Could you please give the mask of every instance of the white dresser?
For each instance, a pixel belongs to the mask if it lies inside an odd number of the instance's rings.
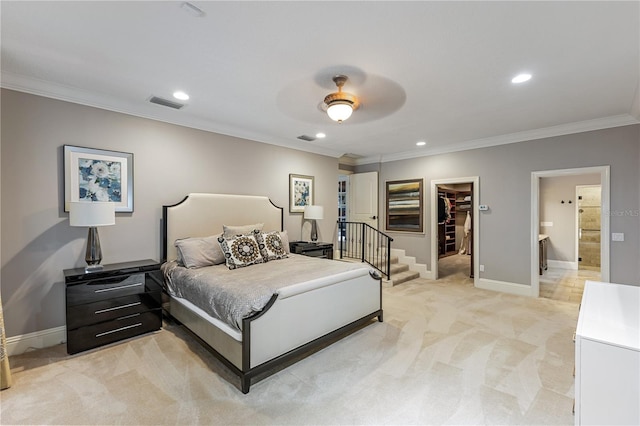
[[[576,332],[575,351],[575,425],[640,425],[640,287],[607,283],[587,281],[585,285]]]

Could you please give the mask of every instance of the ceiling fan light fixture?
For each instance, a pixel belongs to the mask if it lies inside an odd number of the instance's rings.
[[[343,75],[337,75],[332,78],[338,88],[338,92],[332,93],[328,95],[324,98],[324,102],[327,107],[326,112],[331,119],[340,123],[347,119],[351,116],[353,111],[359,107],[359,102],[355,95],[342,91],[342,88],[347,79],[347,77]]]
[[[348,102],[339,100],[333,102],[328,106],[327,113],[331,119],[340,123],[348,119],[352,115],[353,109],[352,104]]]

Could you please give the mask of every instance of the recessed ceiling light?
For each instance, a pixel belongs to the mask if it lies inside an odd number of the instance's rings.
[[[532,75],[527,73],[523,73],[514,77],[511,81],[511,82],[516,84],[525,82],[531,79]]]
[[[425,146],[426,144],[426,142],[424,141],[420,141],[415,144],[418,146]]]
[[[316,138],[325,138],[326,136],[326,134],[321,132],[320,132],[316,134]]]
[[[182,91],[177,91],[173,93],[174,98],[185,101],[189,99],[189,95]]]

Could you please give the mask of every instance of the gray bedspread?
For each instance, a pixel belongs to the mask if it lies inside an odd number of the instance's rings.
[[[363,268],[363,264],[332,261],[299,255],[291,254],[286,258],[232,270],[228,269],[225,264],[194,269],[190,269],[180,266],[174,261],[165,263],[162,268],[164,272],[166,289],[172,296],[186,299],[213,317],[222,321],[237,330],[242,330],[242,319],[262,310],[272,296],[282,288],[296,284]]]

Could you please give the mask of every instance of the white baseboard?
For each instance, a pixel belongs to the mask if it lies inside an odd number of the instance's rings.
[[[547,260],[547,266],[553,268],[572,270],[578,270],[578,262],[565,261],[551,260]]]
[[[478,288],[500,292],[524,296],[533,297],[532,292],[531,286],[527,285],[500,281],[487,279],[483,278],[479,278],[476,287]]]
[[[433,279],[433,276],[432,271],[427,270],[427,268],[425,264],[415,264],[412,266],[410,266],[410,270],[414,271],[419,273],[421,278],[429,279]]]
[[[57,345],[66,342],[66,327],[63,326],[21,335],[9,337],[6,339],[7,349],[7,354],[10,356],[22,354],[30,350],[39,349]]]

